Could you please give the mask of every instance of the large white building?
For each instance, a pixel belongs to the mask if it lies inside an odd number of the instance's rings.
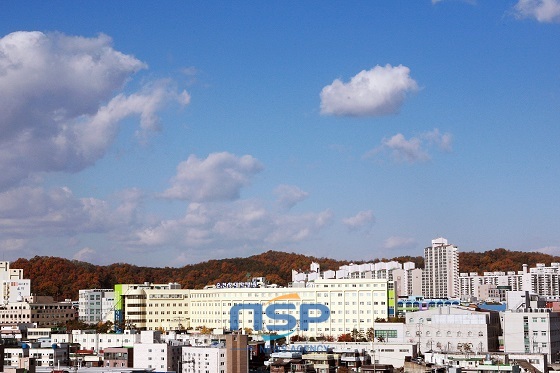
[[[426,298],[436,299],[439,298],[458,298],[460,294],[459,269],[459,256],[457,247],[448,243],[447,239],[441,237],[432,240],[432,245],[424,249],[424,265],[422,285],[422,295]]]
[[[275,314],[285,314],[298,321],[292,332],[315,337],[325,335],[337,336],[357,329],[364,332],[373,325],[375,319],[386,319],[394,312],[395,300],[394,282],[390,282],[384,279],[324,279],[320,278],[302,287],[277,287],[271,286],[253,287],[255,283],[221,284],[203,289],[181,289],[175,284],[160,285],[148,284],[123,284],[115,286],[115,322],[125,329],[136,328],[142,330],[176,330],[205,327],[209,329],[230,330],[232,317],[237,319],[239,329],[251,329],[255,332],[265,333],[284,324],[283,316],[273,316],[265,312],[269,307],[280,305],[285,308]],[[319,323],[310,323],[307,330],[300,324],[301,318],[300,310],[310,307],[309,317],[316,318],[322,315],[321,309],[327,309],[327,320]],[[262,321],[252,313],[256,309],[263,313]],[[233,317],[230,312],[236,306],[242,309]]]

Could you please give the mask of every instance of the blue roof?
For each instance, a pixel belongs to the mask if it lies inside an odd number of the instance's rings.
[[[505,303],[497,304],[494,303],[490,304],[484,303],[482,303],[477,305],[479,308],[488,310],[497,311],[505,311],[506,309],[506,305]]]

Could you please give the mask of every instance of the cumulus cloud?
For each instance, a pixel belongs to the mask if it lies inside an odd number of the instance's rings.
[[[528,18],[537,20],[539,22],[547,23],[560,22],[560,0],[519,0],[514,7],[514,15],[518,18]]]
[[[429,148],[437,147],[440,151],[449,152],[452,150],[452,135],[448,133],[442,133],[437,129],[420,134],[419,136],[406,139],[404,135],[400,133],[388,138],[383,139],[381,145],[367,152],[363,158],[370,158],[387,152],[393,160],[397,162],[405,162],[409,163],[424,162],[430,160],[431,158],[428,152]]]
[[[417,245],[417,241],[415,239],[411,238],[395,236],[391,236],[384,241],[383,247],[386,249],[406,249],[415,247]]]
[[[296,186],[290,185],[279,185],[274,192],[277,196],[277,200],[280,205],[284,208],[290,209],[298,203],[306,199],[310,194]]]
[[[194,155],[190,155],[186,161],[180,163],[177,168],[177,173],[171,181],[171,187],[161,195],[166,198],[188,200],[195,202],[235,200],[239,198],[241,188],[249,185],[252,177],[263,170],[263,165],[256,159],[248,154],[240,157],[227,152],[212,153],[205,159],[200,159]]]
[[[359,212],[354,216],[342,219],[343,224],[351,231],[363,229],[369,230],[374,223],[375,222],[375,218],[371,210],[362,211]]]
[[[337,78],[332,84],[324,87],[320,93],[321,103],[321,113],[326,115],[349,116],[379,116],[397,113],[402,105],[407,94],[418,89],[417,82],[410,77],[410,68],[400,65],[394,67],[388,64],[384,66],[376,66],[370,70],[363,70],[353,77],[346,84]]]
[[[185,215],[181,219],[173,220],[166,220],[152,226],[138,230],[132,234],[127,243],[130,247],[145,248],[169,245],[176,245],[183,247],[203,249],[208,248],[216,249],[225,247],[234,250],[251,246],[261,246],[269,244],[282,244],[299,242],[311,238],[332,221],[332,213],[329,209],[318,213],[290,214],[277,214],[270,211],[259,202],[250,200],[239,200],[229,204],[219,203],[210,204],[198,203],[190,203]]]
[[[148,66],[133,56],[124,54],[112,48],[112,40],[107,35],[100,35],[94,38],[75,37],[57,33],[46,34],[39,32],[15,32],[0,39],[0,117],[0,191],[15,185],[35,173],[56,171],[75,172],[91,165],[104,155],[117,134],[119,121],[130,116],[140,117],[138,137],[145,137],[146,133],[158,129],[157,111],[168,102],[175,101],[183,105],[188,104],[190,97],[186,91],[180,92],[169,82],[163,81],[148,84],[138,92],[127,95],[123,93],[115,95],[135,73]]]
[[[26,186],[18,188],[13,188],[0,194],[0,230],[5,236],[15,239],[39,236],[70,236],[83,233],[103,233],[112,232],[130,226],[135,214],[133,210],[137,205],[129,199],[118,199],[117,206],[113,208],[107,201],[94,198],[77,198],[68,187],[47,189]]]

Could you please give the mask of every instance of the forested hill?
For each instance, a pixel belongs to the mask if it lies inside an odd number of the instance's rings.
[[[325,258],[317,258],[299,254],[273,251],[266,252],[246,258],[234,258],[209,261],[177,268],[166,267],[162,268],[141,267],[123,263],[118,263],[107,266],[100,266],[78,261],[54,257],[35,257],[31,259],[19,259],[11,264],[11,268],[20,268],[24,270],[24,277],[31,279],[32,293],[40,295],[53,295],[58,301],[68,298],[78,300],[78,289],[111,288],[118,283],[161,283],[178,282],[185,288],[199,288],[218,282],[229,282],[246,281],[248,277],[257,277],[264,276],[272,283],[284,286],[291,280],[291,269],[307,270],[312,261],[318,262],[323,270],[331,269],[336,270],[341,265],[348,264],[348,261],[341,261]],[[522,264],[526,263],[531,267],[538,263],[560,262],[560,257],[539,253],[507,251],[503,248],[484,252],[460,252],[460,272],[472,272],[521,270]],[[406,256],[389,259],[377,259],[372,262],[394,260],[401,262],[414,261],[417,267],[423,268],[423,258]]]

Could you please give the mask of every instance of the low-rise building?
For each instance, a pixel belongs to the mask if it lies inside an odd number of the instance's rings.
[[[160,332],[156,331],[142,331],[140,334],[140,341],[134,344],[133,364],[135,368],[140,368],[153,369],[157,371],[176,371],[179,369],[181,358],[181,345],[162,341]]]
[[[185,373],[197,373],[201,371],[206,371],[218,373],[226,373],[227,356],[227,351],[224,343],[218,343],[207,346],[182,346],[182,359],[180,367],[180,372]]]
[[[103,350],[103,365],[106,367],[115,367],[113,368],[129,367],[129,368],[133,367],[134,362],[133,357],[134,353],[134,349],[130,347],[110,347]]]
[[[503,324],[503,334],[505,350],[506,353],[544,353],[550,356],[550,361],[555,361],[559,359],[560,355],[560,322],[560,313],[543,308],[537,309],[532,309],[507,310],[502,314]]]
[[[498,338],[501,333],[499,312],[483,310],[477,308],[458,306],[449,306],[429,310],[406,313],[405,336],[405,342],[416,343],[420,351],[435,351],[450,352],[468,350],[475,352],[498,351],[499,347]]]

